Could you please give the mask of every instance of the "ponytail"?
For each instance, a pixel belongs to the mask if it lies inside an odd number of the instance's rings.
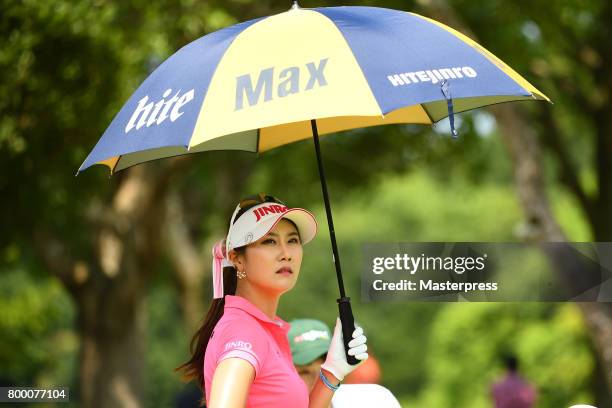
[[[208,311],[201,326],[194,335],[190,343],[190,348],[191,358],[186,362],[174,370],[182,373],[182,377],[185,382],[196,380],[199,387],[203,394],[202,403],[205,399],[204,376],[203,368],[204,362],[205,352],[213,331],[217,323],[223,315],[225,303],[225,297],[218,299],[213,299],[211,303]],[[236,269],[232,266],[227,266],[223,268],[223,295],[235,295],[237,283]],[[245,251],[245,247],[233,249],[240,254]]]

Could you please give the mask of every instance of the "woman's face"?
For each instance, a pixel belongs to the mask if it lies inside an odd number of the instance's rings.
[[[270,232],[257,241],[247,246],[244,255],[237,255],[234,262],[238,269],[246,272],[246,278],[238,281],[238,285],[248,284],[255,289],[275,295],[281,294],[292,289],[297,281],[299,274],[303,252],[302,246],[298,232],[294,225],[285,219],[281,219]]]

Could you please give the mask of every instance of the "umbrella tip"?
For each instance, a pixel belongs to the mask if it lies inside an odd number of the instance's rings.
[[[301,9],[299,8],[301,8],[296,0],[294,0],[292,5],[291,10]]]

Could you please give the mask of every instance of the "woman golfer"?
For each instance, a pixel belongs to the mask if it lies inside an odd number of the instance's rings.
[[[342,338],[341,324],[338,318],[326,359],[321,368],[318,379],[310,392],[294,368],[287,336],[290,325],[275,315],[281,296],[293,288],[299,275],[303,254],[302,245],[312,240],[316,234],[317,222],[309,211],[299,208],[289,208],[273,197],[260,194],[241,201],[232,215],[226,240],[217,243],[213,249],[213,276],[214,298],[203,324],[191,341],[192,358],[180,367],[189,379],[195,379],[204,387],[206,406],[210,408],[229,407],[328,407],[335,391],[344,377],[356,367],[347,364]],[[368,358],[366,340],[361,328],[356,328],[348,353],[363,361]]]

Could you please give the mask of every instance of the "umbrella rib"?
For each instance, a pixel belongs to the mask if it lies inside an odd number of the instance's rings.
[[[433,124],[435,123],[432,117],[424,105],[425,104],[419,104],[428,117],[430,121],[431,124]]]
[[[121,159],[123,155],[119,155],[119,156],[116,162],[115,163],[115,164],[111,170],[111,177],[114,174],[115,170]]]

